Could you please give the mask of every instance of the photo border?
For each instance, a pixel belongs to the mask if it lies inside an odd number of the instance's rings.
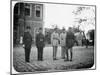
[[[36,72],[20,72],[16,74],[34,74],[47,73],[60,72],[64,72],[77,71],[83,71],[92,70],[96,70],[97,68],[97,61],[96,63],[97,59],[97,55],[96,57],[97,52],[96,48],[97,44],[96,45],[97,37],[97,33],[96,35],[97,30],[96,25],[97,27],[97,6],[96,5],[82,4],[78,4],[74,3],[76,4],[72,3],[63,3],[59,2],[61,3],[55,3],[58,1],[54,2],[49,2],[35,1],[28,1],[24,0],[26,1],[22,0],[10,0],[10,74],[13,75],[12,72],[12,65],[13,67],[12,62],[13,59],[12,58],[13,53],[12,55],[13,49],[12,50],[13,44],[13,42],[12,44],[13,40],[13,36],[12,38],[13,34],[12,29],[13,31],[12,26],[13,28],[12,20],[13,22],[12,17],[12,12],[13,14],[12,9],[12,3],[13,1],[22,2],[27,2],[32,3],[30,2],[35,3],[39,3],[52,4],[57,4],[68,5],[72,5],[85,6],[91,6],[95,7],[95,33],[94,40],[95,38],[94,47],[94,64],[95,68],[93,69],[88,69],[90,68],[86,69],[76,69],[72,70],[74,69],[70,70],[65,70],[67,71],[63,70],[58,71],[60,70],[56,71],[51,71],[47,72],[49,71],[44,72],[46,71],[40,72],[42,71]]]

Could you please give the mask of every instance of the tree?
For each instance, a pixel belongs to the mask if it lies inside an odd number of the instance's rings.
[[[86,6],[82,7],[84,6],[80,6],[76,8],[72,13],[73,13],[75,17],[75,21],[80,28],[84,28],[82,29],[85,30],[83,29],[89,25],[93,25],[91,26],[95,28],[95,7],[91,6]]]

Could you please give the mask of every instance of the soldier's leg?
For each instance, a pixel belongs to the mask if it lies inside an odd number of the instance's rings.
[[[53,60],[57,59],[56,58],[56,46],[53,46]]]
[[[32,48],[28,48],[27,55],[27,60],[29,63],[30,59],[30,49]]]
[[[55,48],[55,59],[57,55],[57,45]]]
[[[64,58],[64,46],[62,46],[61,49],[61,53],[62,55],[61,54],[63,60]]]
[[[63,54],[65,60],[66,49],[65,45],[64,47]]]
[[[37,47],[37,48],[38,60],[40,60],[40,47]]]
[[[39,60],[41,60],[41,47],[39,47],[39,53],[38,51],[39,55]]]
[[[61,46],[61,57],[63,60],[63,46]]]
[[[72,61],[73,54],[72,49],[71,47],[70,49],[70,61]]]
[[[41,47],[40,54],[40,59],[43,60],[43,47]]]
[[[27,48],[25,48],[25,61],[28,62],[29,62],[29,49]]]
[[[53,47],[53,60],[54,58],[54,45]]]
[[[65,61],[68,61],[69,60],[69,56],[68,49],[66,46],[66,56]]]
[[[41,61],[42,57],[42,47],[40,47],[39,52],[39,58]]]
[[[25,47],[25,62],[27,62],[27,49]]]

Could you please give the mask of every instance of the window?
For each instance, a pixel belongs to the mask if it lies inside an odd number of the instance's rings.
[[[25,4],[25,16],[30,16],[30,4]]]
[[[39,5],[36,5],[36,17],[40,17],[40,13],[41,9]]]
[[[36,10],[36,16],[39,17],[40,17],[40,11],[38,10]]]

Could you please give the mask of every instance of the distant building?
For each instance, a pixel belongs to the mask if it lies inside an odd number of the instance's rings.
[[[37,32],[39,27],[42,27],[43,28],[44,21],[43,20],[43,8],[44,10],[43,6],[44,8],[43,4],[29,3],[16,3],[14,7],[14,13],[13,26],[13,30],[14,38],[13,36],[14,42],[14,44],[19,43],[20,39],[20,37],[24,35],[25,28],[26,26],[30,26],[31,28],[31,32],[33,40],[35,41],[35,37],[36,33]]]

